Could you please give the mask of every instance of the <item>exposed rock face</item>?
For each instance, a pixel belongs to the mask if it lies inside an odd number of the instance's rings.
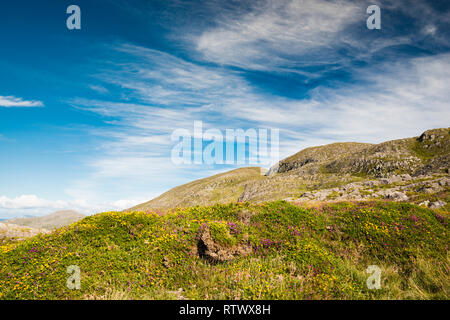
[[[420,163],[419,159],[415,157],[410,157],[405,159],[391,160],[386,160],[374,158],[364,158],[352,159],[338,160],[326,165],[326,169],[333,173],[340,171],[355,173],[362,173],[376,177],[388,176],[393,173],[399,171],[406,172],[410,172],[419,167]]]
[[[442,190],[442,189],[439,183],[435,182],[431,183],[422,185],[418,190],[418,191],[423,193],[430,194],[438,192]]]
[[[433,209],[439,209],[443,207],[447,204],[445,201],[440,200],[433,202],[432,202],[428,200],[418,204],[421,206]]]
[[[405,193],[404,193],[397,191],[393,191],[395,192],[391,192],[386,195],[386,199],[390,199],[396,201],[407,201],[408,199],[408,198]]]
[[[449,133],[441,129],[437,129],[433,130],[428,130],[423,133],[418,139],[419,142],[428,143],[434,143],[439,145],[441,140],[444,139],[444,135],[447,133]]]
[[[447,203],[441,200],[439,200],[434,202],[433,202],[428,205],[429,208],[434,209],[438,209],[444,207],[446,204]]]
[[[299,168],[311,163],[318,162],[318,160],[311,158],[308,158],[304,159],[292,162],[285,162],[280,164],[278,168],[278,173],[286,172],[291,170]]]
[[[348,157],[334,160],[324,166],[328,171],[334,173],[342,172],[357,173],[362,173],[377,177],[386,177],[400,172],[416,176],[434,173],[448,173],[448,169],[450,164],[450,135],[448,127],[447,129],[439,129],[429,130],[423,133],[420,137],[390,141],[369,147],[353,154]]]
[[[414,179],[407,175],[393,176],[386,178],[361,182],[355,182],[339,187],[305,192],[300,196],[299,200],[313,200],[317,201],[338,200],[347,200],[382,199],[387,199],[393,201],[411,201],[406,193],[411,192],[433,195],[443,192],[450,183],[450,179],[445,176],[420,176]],[[432,202],[428,201],[422,202],[419,204],[431,208],[441,208],[447,204],[443,201],[439,200],[439,202]]]
[[[305,149],[297,153],[296,154],[281,161],[266,173],[267,176],[277,173],[282,173],[301,169],[304,173],[313,174],[317,172],[319,168],[318,166],[324,163],[328,162],[351,155],[353,153],[363,150],[372,144],[358,143],[353,143],[349,142],[347,143],[336,143],[324,146],[313,147]]]
[[[18,241],[23,240],[26,238],[32,237],[39,234],[46,234],[50,232],[50,231],[43,229],[39,229],[21,226],[13,224],[7,223],[0,223],[0,243],[3,241]]]
[[[392,176],[388,178],[383,178],[379,180],[381,184],[386,185],[395,183],[403,181],[407,181],[407,179],[400,176]],[[410,177],[409,175],[405,175],[405,177]]]
[[[446,155],[440,156],[432,159],[426,164],[418,169],[415,173],[415,175],[424,175],[429,174],[435,172],[444,172],[448,174],[450,173],[449,171],[450,165],[450,155]]]
[[[251,188],[247,183],[244,188],[244,192],[240,195],[237,201],[240,202],[244,202],[249,201],[252,197],[252,193],[253,193]]]
[[[198,244],[197,249],[200,256],[213,263],[223,262],[231,260],[238,256],[244,256],[250,254],[252,251],[252,247],[248,244],[240,244],[230,247],[220,244],[214,241],[211,235],[210,229],[208,225],[205,225],[200,228],[198,236]]]

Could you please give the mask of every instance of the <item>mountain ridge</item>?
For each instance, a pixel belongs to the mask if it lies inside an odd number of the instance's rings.
[[[63,226],[68,225],[86,217],[86,216],[75,211],[71,210],[60,210],[47,215],[38,217],[20,218],[9,219],[3,221],[4,223],[17,225],[27,227],[39,229],[52,230],[59,228]]]
[[[280,200],[305,200],[305,194],[312,191],[325,190],[340,193],[349,185],[366,183],[371,180],[373,185],[382,184],[389,192],[377,193],[378,190],[368,189],[354,197],[349,196],[325,198],[321,195],[316,199],[321,201],[330,200],[361,200],[372,197],[403,201],[412,198],[419,204],[429,200],[428,204],[442,201],[439,206],[445,206],[449,201],[447,180],[450,163],[450,127],[426,130],[419,136],[387,141],[377,144],[353,142],[341,142],[320,146],[306,148],[282,160],[268,171],[265,176],[261,176],[260,168],[250,167],[236,169],[203,179],[196,180],[174,188],[149,201],[134,207],[128,210],[147,210],[156,209],[167,210],[172,208],[246,201],[257,202]],[[430,186],[434,183],[442,184],[434,193],[443,191],[444,194],[425,197],[405,194],[414,190],[402,190],[402,195],[392,194],[399,191],[397,185],[404,175],[414,189],[419,180],[429,181]],[[390,183],[385,183],[383,179],[391,179]],[[428,184],[420,186],[427,190]],[[227,182],[226,176],[231,177]]]

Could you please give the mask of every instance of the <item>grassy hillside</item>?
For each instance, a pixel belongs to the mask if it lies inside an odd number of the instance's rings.
[[[32,228],[44,229],[49,230],[53,230],[61,227],[75,222],[85,217],[85,216],[75,211],[69,210],[63,211],[58,211],[48,215],[39,217],[27,218],[22,218],[6,220],[5,223],[9,223]]]
[[[7,299],[237,299],[432,299],[449,299],[448,212],[439,212],[409,204],[377,201],[329,203],[307,208],[282,201],[258,204],[246,203],[179,209],[163,216],[148,212],[104,213],[88,217],[68,227],[61,228],[49,235],[41,235],[16,244],[0,246],[0,299]],[[370,265],[378,265],[381,269],[381,290],[369,290],[365,284],[369,275],[364,271]],[[81,290],[66,289],[67,269],[72,264],[81,268]]]
[[[254,167],[248,167],[234,170],[203,179],[197,180],[174,188],[154,199],[130,209],[131,210],[145,210],[153,208],[166,209],[177,207],[186,207],[198,205],[211,205],[217,203],[223,203],[236,202],[244,190],[246,184],[258,180],[265,178],[261,173],[262,168]]]

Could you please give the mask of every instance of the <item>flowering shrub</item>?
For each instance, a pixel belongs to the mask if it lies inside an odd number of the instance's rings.
[[[18,243],[0,246],[0,299],[105,299],[114,298],[137,299],[177,299],[177,288],[183,288],[182,296],[191,299],[298,299],[449,298],[448,263],[448,212],[439,213],[413,205],[385,202],[335,203],[306,208],[280,201],[253,205],[246,203],[177,209],[166,215],[155,212],[110,212],[94,215],[47,235],[40,235]],[[224,245],[233,246],[245,243],[252,250],[250,255],[238,256],[229,262],[212,264],[198,254],[199,229],[209,226],[212,238]],[[373,264],[382,267],[382,289],[370,291],[366,285],[366,267]],[[81,271],[81,290],[69,290],[66,286],[67,266],[78,265]],[[252,212],[251,219],[243,221],[238,213],[244,210]]]

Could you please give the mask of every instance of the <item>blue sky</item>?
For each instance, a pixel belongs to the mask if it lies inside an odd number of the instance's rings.
[[[283,158],[306,147],[340,141],[380,142],[386,140],[418,135],[426,129],[449,126],[450,14],[448,1],[372,1],[316,0],[242,1],[157,1],[123,0],[29,1],[18,0],[2,3],[0,9],[0,219],[14,216],[47,214],[59,209],[74,209],[87,214],[105,210],[119,210],[149,199],[175,186],[238,166],[176,165],[171,162],[170,153],[174,145],[170,138],[172,131],[181,128],[192,130],[194,121],[203,121],[204,129],[275,128],[280,130],[280,153]],[[366,26],[366,7],[375,3],[381,8],[382,30],[369,30]],[[82,30],[66,29],[66,7],[77,4],[82,11]]]

